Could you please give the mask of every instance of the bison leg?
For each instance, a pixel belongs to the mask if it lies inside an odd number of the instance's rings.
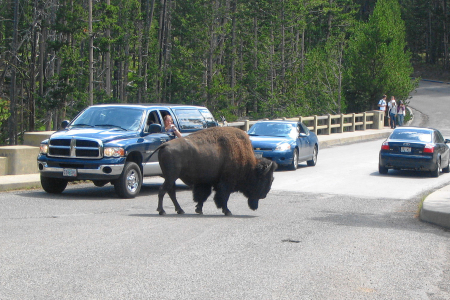
[[[177,214],[183,214],[185,213],[183,209],[180,206],[176,198],[175,185],[176,184],[174,184],[172,189],[168,190],[168,193],[175,207],[175,212],[176,210]]]
[[[230,210],[228,209],[227,204],[229,197],[231,193],[230,189],[224,184],[219,184],[219,185],[215,187],[216,194],[215,195],[214,200],[216,204],[217,208],[222,208],[222,212],[227,216],[231,216],[232,214]]]
[[[158,206],[157,210],[161,216],[166,214],[163,208],[163,199],[166,192],[168,193],[175,207],[175,211],[179,214],[184,214],[184,212],[181,208],[176,198],[175,182],[170,182],[172,181],[165,180],[162,186],[160,187],[158,195]]]
[[[166,193],[166,180],[160,188],[159,187],[158,198],[158,205],[157,210],[159,213],[159,215],[164,215],[166,214],[163,208],[163,200],[164,196]]]
[[[193,186],[193,200],[197,203],[196,207],[195,212],[199,214],[203,214],[202,210],[203,204],[207,199],[211,193],[211,185],[207,184],[197,184]]]

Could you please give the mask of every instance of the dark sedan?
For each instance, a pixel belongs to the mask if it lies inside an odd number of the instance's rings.
[[[444,139],[442,135],[438,130],[430,128],[400,127],[395,129],[387,139],[383,143],[379,155],[379,174],[387,174],[389,169],[393,169],[397,170],[404,169],[422,171],[430,171],[433,177],[438,177],[441,169],[445,173],[449,173],[449,147],[447,144],[450,140]]]
[[[296,170],[298,166],[299,162],[306,161],[309,166],[316,166],[319,147],[318,137],[303,124],[299,122],[289,121],[259,121],[252,126],[248,132],[254,151],[256,157],[264,157],[273,161],[280,165],[288,166],[291,170]]]

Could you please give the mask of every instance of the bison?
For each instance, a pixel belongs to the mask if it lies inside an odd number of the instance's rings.
[[[231,127],[214,127],[193,133],[183,138],[175,139],[160,146],[158,154],[159,163],[165,180],[159,190],[158,197],[158,211],[160,215],[165,215],[163,204],[164,194],[168,193],[175,207],[175,211],[179,214],[185,213],[176,199],[175,182],[178,178],[193,189],[193,200],[197,203],[195,213],[202,214],[202,206],[211,193],[213,188],[215,192],[214,200],[217,207],[227,216],[232,215],[227,205],[230,194],[234,192],[242,192],[248,199],[248,206],[253,210],[257,210],[259,199],[264,199],[270,190],[273,180],[273,172],[277,167],[276,163],[264,158],[260,159],[255,158],[250,140],[245,132],[239,129]]]

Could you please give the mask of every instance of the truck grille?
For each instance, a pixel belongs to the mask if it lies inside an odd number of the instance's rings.
[[[56,138],[54,139],[50,139],[49,144],[48,156],[53,157],[65,157],[72,158],[95,159],[102,158],[103,154],[102,147],[103,149],[103,143],[99,140],[82,138],[84,139],[68,138]]]

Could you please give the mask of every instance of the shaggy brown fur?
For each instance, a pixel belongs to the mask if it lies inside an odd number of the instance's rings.
[[[226,206],[230,193],[240,191],[249,199],[249,206],[253,209],[257,208],[258,200],[264,198],[270,189],[273,178],[273,171],[276,167],[276,164],[265,159],[257,160],[254,155],[250,140],[245,132],[239,129],[231,127],[215,127],[196,132],[184,138],[173,140],[161,146],[158,154],[159,162],[166,182],[160,187],[158,209],[161,215],[165,213],[162,207],[162,198],[167,191],[175,206],[175,210],[179,213],[184,213],[176,200],[175,191],[175,180],[179,178],[193,188],[194,200],[198,203],[196,212],[201,213],[203,203],[211,193],[212,186],[216,192],[214,199],[217,207],[222,209],[226,215],[231,214]]]

